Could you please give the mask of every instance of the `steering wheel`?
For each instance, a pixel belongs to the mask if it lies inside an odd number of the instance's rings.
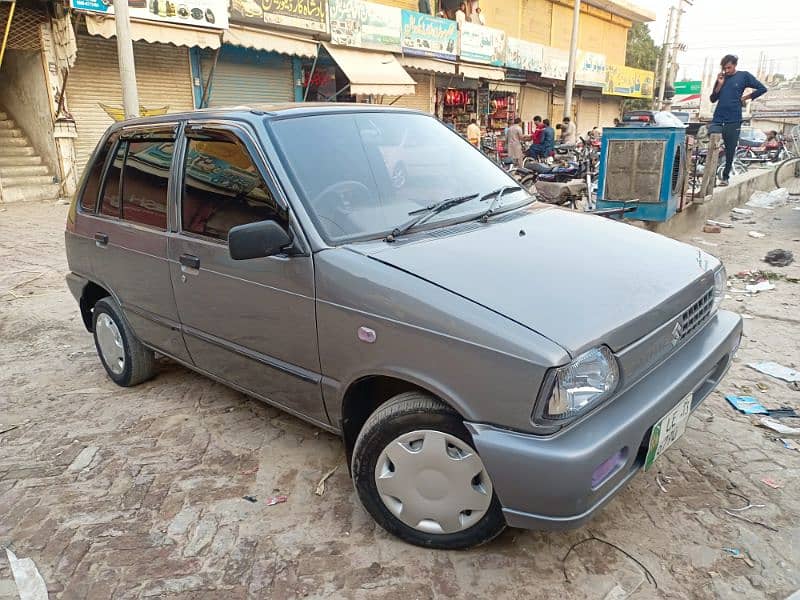
[[[335,210],[341,213],[348,214],[360,208],[368,208],[371,204],[371,192],[365,184],[354,180],[344,180],[329,185],[313,198],[311,204],[319,213],[329,213]],[[326,201],[328,196],[333,196],[332,201]]]

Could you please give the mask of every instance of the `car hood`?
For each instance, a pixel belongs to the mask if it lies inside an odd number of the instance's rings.
[[[486,224],[475,221],[419,233],[388,243],[353,244],[350,248],[394,268],[400,269],[488,308],[556,342],[574,356],[597,344],[606,344],[616,351],[637,340],[685,309],[713,286],[713,271],[719,260],[698,249],[640,228],[595,216],[533,204],[530,209],[503,214]]]

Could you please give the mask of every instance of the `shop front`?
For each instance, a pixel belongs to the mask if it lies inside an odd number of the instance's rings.
[[[295,101],[294,59],[309,60],[317,55],[319,44],[311,40],[233,25],[223,36],[224,44],[217,50],[203,50],[200,63],[203,83],[202,100],[199,106],[208,107],[290,102]]]

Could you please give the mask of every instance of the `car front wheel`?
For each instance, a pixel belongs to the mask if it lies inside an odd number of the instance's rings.
[[[144,346],[135,336],[128,326],[117,303],[110,296],[96,302],[93,312],[93,333],[97,352],[108,375],[117,384],[124,387],[134,386],[152,377],[155,372],[155,357],[153,351]]]
[[[363,505],[371,515],[384,529],[407,542],[424,547],[442,549],[463,549],[486,543],[501,533],[505,527],[505,522],[489,476],[481,459],[471,444],[470,437],[460,418],[445,404],[429,396],[416,392],[407,392],[399,395],[380,407],[365,423],[355,444],[352,461],[352,470],[355,487]]]

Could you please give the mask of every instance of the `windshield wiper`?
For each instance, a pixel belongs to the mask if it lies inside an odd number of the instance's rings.
[[[481,220],[485,222],[494,214],[498,204],[506,192],[522,190],[521,186],[504,186],[483,195],[480,199],[481,202],[493,196],[496,196],[488,208],[481,216]]]
[[[478,192],[473,194],[446,199],[416,210],[410,212],[409,215],[417,215],[410,220],[399,226],[394,228],[390,234],[384,240],[388,242],[393,242],[397,237],[406,233],[411,229],[416,226],[423,223],[434,216],[451,208],[462,204],[479,196]]]

